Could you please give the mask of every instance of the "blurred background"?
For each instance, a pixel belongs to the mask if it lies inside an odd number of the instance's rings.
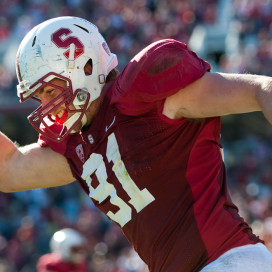
[[[23,146],[37,140],[37,134],[29,124],[26,118],[33,108],[33,104],[29,103],[19,104],[16,94],[15,55],[20,42],[26,33],[35,25],[47,19],[58,16],[71,15],[82,17],[96,24],[106,39],[112,52],[117,53],[120,71],[133,56],[150,43],[163,38],[174,38],[187,43],[198,55],[211,63],[214,71],[226,72],[257,73],[272,76],[272,0],[193,0],[189,1],[177,0],[61,0],[0,0],[0,130]],[[76,183],[64,187],[36,190],[10,194],[0,193],[0,272],[34,272],[37,260],[41,255],[49,251],[49,239],[56,230],[65,227],[74,227],[87,237],[89,244],[89,261],[90,271],[101,272],[140,272],[147,271],[145,265],[141,262],[117,227],[110,222],[95,208]],[[272,129],[261,113],[253,113],[245,115],[222,117],[222,143],[225,148],[225,159],[232,196],[235,203],[239,206],[242,216],[250,223],[256,234],[260,235],[272,253],[272,145],[271,141]]]

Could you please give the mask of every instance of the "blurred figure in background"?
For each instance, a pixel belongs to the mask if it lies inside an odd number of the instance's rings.
[[[37,271],[40,272],[85,272],[89,271],[88,268],[86,259],[87,253],[86,245],[84,237],[80,233],[73,229],[69,228],[64,228],[54,233],[54,234],[50,241],[50,245],[51,253],[46,254],[40,257],[38,261],[37,267]]]

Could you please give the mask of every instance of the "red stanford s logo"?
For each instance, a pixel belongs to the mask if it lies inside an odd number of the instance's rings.
[[[75,36],[71,36],[69,35],[73,32],[70,29],[66,28],[61,28],[55,32],[51,35],[51,38],[54,43],[57,47],[65,49],[70,47],[71,44],[74,43],[76,48],[74,57],[75,59],[84,53],[84,46],[80,40],[76,37]],[[68,60],[69,56],[69,48],[68,50],[64,52],[64,55]]]

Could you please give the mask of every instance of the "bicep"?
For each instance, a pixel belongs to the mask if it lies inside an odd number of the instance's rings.
[[[204,76],[179,91],[166,99],[164,106],[163,114],[172,119],[175,119],[183,117],[190,118],[203,118],[217,116],[221,116],[229,114],[242,113],[261,110],[259,104],[256,98],[256,91],[261,88],[262,81],[265,77],[250,75],[227,74],[217,73],[211,73],[207,72]]]
[[[74,180],[68,163],[65,157],[55,152],[50,147],[41,147],[37,144],[33,144],[18,149],[10,158],[8,162],[8,170],[5,183],[6,183],[5,190],[11,192],[41,188],[45,188],[59,186],[67,184]]]

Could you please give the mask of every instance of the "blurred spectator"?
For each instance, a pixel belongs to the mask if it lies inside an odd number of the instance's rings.
[[[85,240],[83,236],[77,231],[73,229],[69,228],[64,228],[54,233],[50,241],[50,253],[45,254],[40,257],[37,264],[37,272],[73,272],[75,271],[80,272],[87,272],[89,271],[87,263],[87,245]]]

